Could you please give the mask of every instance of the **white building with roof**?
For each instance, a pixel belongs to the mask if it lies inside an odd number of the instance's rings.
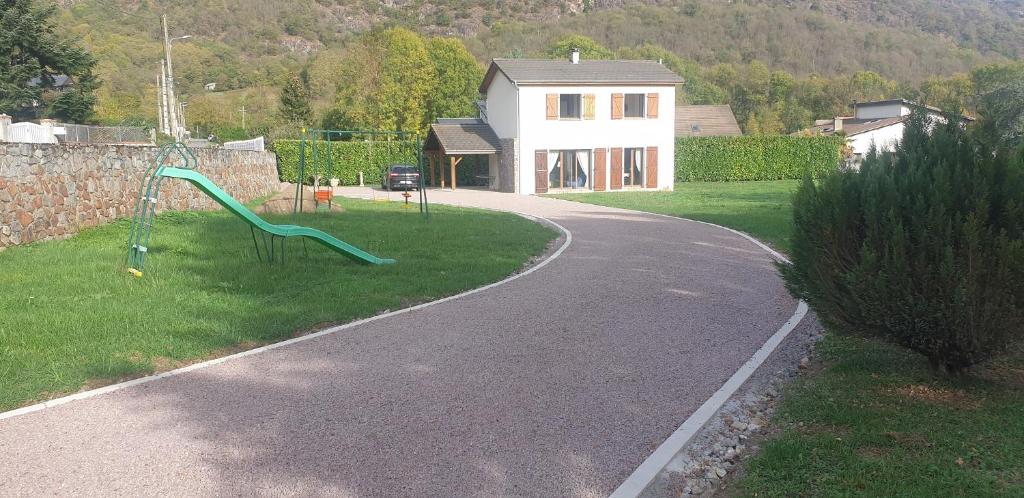
[[[852,105],[854,115],[850,117],[836,117],[832,120],[823,120],[817,121],[811,131],[827,135],[842,133],[846,136],[848,146],[852,154],[850,162],[857,165],[867,155],[873,146],[882,151],[893,152],[902,138],[907,121],[915,111],[923,112],[932,123],[947,123],[946,113],[935,107],[919,104],[902,99],[888,100],[856,103]],[[964,124],[970,122],[971,118],[961,117]]]
[[[490,65],[481,85],[480,119],[442,120],[432,126],[426,145],[432,171],[438,164],[450,180],[461,155],[488,155],[488,176],[491,189],[524,194],[569,191],[670,190],[674,184],[675,91],[682,79],[660,63],[651,61],[581,60],[576,52],[569,60],[494,59]]]

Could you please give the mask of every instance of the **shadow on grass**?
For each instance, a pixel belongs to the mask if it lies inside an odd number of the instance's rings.
[[[258,262],[248,226],[227,213],[161,213],[157,218],[143,279],[134,279],[125,270],[127,227],[126,220],[84,231],[71,239],[12,248],[0,255],[4,271],[0,273],[0,344],[0,360],[12,373],[0,379],[0,409],[12,408],[33,399],[125,377],[147,373],[161,367],[201,359],[226,348],[281,339],[319,324],[343,322],[451,294],[497,280],[517,270],[555,236],[554,231],[513,215],[439,207],[429,221],[396,206],[350,201],[344,214],[303,214],[297,221],[323,230],[364,249],[399,261],[395,266],[369,266],[356,263],[315,243],[288,240],[286,263],[270,265]],[[290,216],[281,216],[274,222],[290,222]]]
[[[558,220],[575,231],[572,249],[541,272],[487,292],[366,324],[359,327],[173,379],[125,395],[120,409],[168,424],[167,433],[191,447],[214,448],[202,460],[217,484],[214,494],[236,494],[253,488],[295,494],[467,496],[472,495],[608,495],[682,420],[725,381],[793,311],[766,255],[745,241],[716,228],[641,215],[602,216],[568,212]],[[267,270],[270,279],[289,272],[310,279],[321,271],[318,263]],[[289,300],[260,301],[266,315],[289,315]],[[355,244],[361,235],[339,225],[323,226],[337,229]],[[186,271],[196,276],[206,271],[201,262],[191,261]],[[380,223],[398,228],[403,222],[381,217]],[[389,270],[402,274],[401,262]],[[346,265],[346,274],[360,271]]]

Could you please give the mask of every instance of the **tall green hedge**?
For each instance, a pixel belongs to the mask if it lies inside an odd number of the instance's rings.
[[[307,183],[311,183],[312,167],[314,160],[326,177],[338,178],[342,185],[358,184],[358,172],[363,171],[365,184],[373,184],[381,182],[381,173],[390,164],[416,164],[417,142],[404,141],[336,141],[332,142],[316,141],[316,154],[311,143],[306,144],[306,176],[303,180]],[[296,182],[298,173],[301,140],[276,140],[273,147],[278,157],[279,174],[282,181]],[[333,160],[333,173],[327,173],[329,153]]]
[[[809,171],[815,178],[836,169],[841,159],[841,150],[844,144],[844,138],[836,136],[796,136],[756,135],[729,137],[681,137],[676,139],[676,177],[678,181],[727,181],[801,179]]]

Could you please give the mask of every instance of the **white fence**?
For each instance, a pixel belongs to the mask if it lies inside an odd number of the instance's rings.
[[[44,119],[38,124],[30,122],[11,123],[9,116],[0,114],[0,142],[42,143],[117,144],[153,144],[152,137],[141,127],[115,126],[111,127],[57,123],[52,120]]]
[[[237,141],[225,142],[222,147],[226,149],[236,150],[259,151],[264,151],[265,149],[264,137],[261,136],[254,139]]]
[[[7,127],[7,137],[2,137],[5,141],[12,142],[39,143],[57,143],[58,141],[55,135],[55,128],[51,126],[46,126],[29,122],[21,122],[12,124]]]

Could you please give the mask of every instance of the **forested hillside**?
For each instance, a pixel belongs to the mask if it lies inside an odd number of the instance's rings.
[[[253,123],[266,125],[274,121],[277,90],[290,78],[302,72],[319,112],[332,106],[346,48],[371,28],[402,26],[428,36],[459,36],[481,64],[492,57],[541,55],[555,42],[573,33],[589,36],[618,56],[642,57],[664,53],[678,58],[677,69],[698,85],[727,78],[734,73],[784,72],[797,80],[848,78],[863,70],[877,73],[894,92],[920,88],[930,77],[963,74],[981,65],[1020,57],[1024,50],[1024,3],[1020,0],[704,0],[385,0],[220,0],[153,1],[149,0],[65,0],[59,24],[83,42],[99,61],[96,71],[102,80],[96,118],[107,123],[155,119],[155,85],[160,61],[159,14],[166,10],[174,35],[193,34],[192,39],[174,43],[175,70],[180,92],[193,109],[194,121],[209,127],[226,126],[241,116],[237,109],[245,105]],[[734,102],[729,89],[716,88],[694,100]],[[825,110],[806,106],[788,118],[793,123],[804,121]],[[202,90],[205,83],[217,83],[216,96]]]

